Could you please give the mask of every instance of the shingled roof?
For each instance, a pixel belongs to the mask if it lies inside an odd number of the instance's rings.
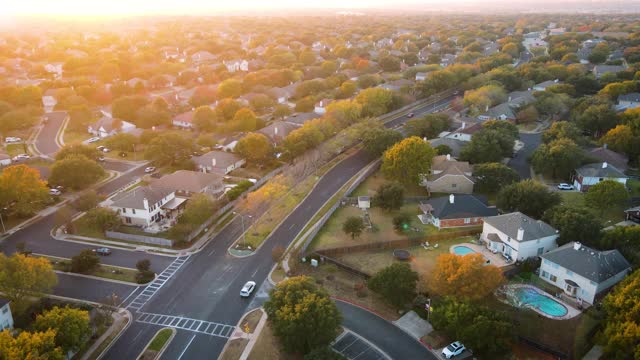
[[[601,283],[625,270],[630,270],[631,266],[618,250],[599,251],[585,246],[575,242],[571,242],[551,251],[541,255],[542,258],[559,265],[577,274],[597,283]]]
[[[497,209],[487,204],[486,198],[478,196],[466,194],[451,195],[432,199],[420,204],[420,209],[425,213],[430,213],[435,217],[441,219],[455,219],[477,217],[482,217],[493,216],[497,214]],[[453,196],[453,202],[450,201]]]
[[[486,218],[484,221],[495,228],[513,239],[517,239],[517,234],[519,229],[522,228],[524,232],[523,240],[520,242],[535,240],[557,234],[557,230],[546,223],[542,221],[534,219],[520,212],[512,212],[514,213],[505,214]]]

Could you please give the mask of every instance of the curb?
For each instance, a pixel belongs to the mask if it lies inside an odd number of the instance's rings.
[[[54,141],[55,141],[57,145],[61,148],[65,146],[64,137],[64,132],[65,132],[68,125],[68,123],[70,119],[70,115],[68,115],[65,119],[63,123],[56,134]]]
[[[110,349],[128,329],[133,321],[133,316],[131,312],[129,310],[125,309],[120,309],[120,311],[123,311],[128,319],[128,320],[124,328],[117,334],[103,351],[97,356],[96,360],[100,360]]]
[[[54,270],[55,273],[60,274],[64,274],[72,276],[81,277],[95,280],[108,282],[115,283],[132,286],[139,287],[148,285],[150,283],[144,284],[140,284],[124,281],[105,278],[91,275],[80,274],[71,272],[66,272],[58,270]]]
[[[136,359],[140,359],[144,353],[153,341],[158,334],[162,331],[166,329],[170,329],[172,333],[163,346],[158,352],[154,358],[155,359],[160,359],[162,355],[171,342],[175,336],[177,332],[175,328],[169,327],[163,327],[156,331],[156,332],[136,358]]]

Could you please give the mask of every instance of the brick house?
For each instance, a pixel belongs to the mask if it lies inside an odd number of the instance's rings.
[[[431,224],[440,229],[475,226],[482,225],[484,218],[497,215],[497,210],[495,206],[489,206],[486,200],[486,198],[468,194],[456,195],[452,194],[448,196],[431,199],[419,205],[423,214],[417,216],[423,224]]]

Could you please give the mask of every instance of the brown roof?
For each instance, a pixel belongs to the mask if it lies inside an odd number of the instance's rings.
[[[194,193],[200,192],[212,184],[217,183],[218,186],[222,186],[223,176],[215,173],[207,173],[184,170],[179,170],[170,175],[166,175],[159,179],[153,182],[154,186],[172,190],[175,191],[186,191]]]
[[[444,172],[452,169],[456,169],[463,173],[471,173],[472,169],[469,163],[465,161],[459,161],[452,157],[450,157],[450,160],[447,160],[447,155],[440,155],[434,157],[432,163],[431,170],[442,171]]]
[[[193,118],[194,111],[190,111],[178,115],[173,118],[173,121],[177,121],[181,122],[190,123],[192,122]]]
[[[473,125],[464,128],[460,128],[455,132],[472,135],[482,129],[482,123],[477,123]]]
[[[456,167],[450,167],[445,170],[435,175],[433,175],[429,176],[429,182],[433,182],[445,176],[462,176],[468,180],[472,183],[474,182],[472,178]]]
[[[624,155],[613,151],[604,147],[601,147],[590,150],[588,155],[596,158],[604,162],[611,164],[620,170],[624,172],[627,168],[628,158]]]

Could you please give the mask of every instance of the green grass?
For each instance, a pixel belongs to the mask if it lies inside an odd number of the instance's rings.
[[[151,342],[148,347],[149,350],[155,351],[157,352],[161,350],[162,348],[167,342],[171,336],[173,332],[170,328],[166,328],[159,331]]]
[[[353,192],[350,196],[374,196],[377,190],[381,185],[390,181],[384,178],[383,173],[379,170],[374,173],[366,180],[361,183]],[[405,196],[428,196],[427,190],[423,187],[417,184],[403,184],[405,191]]]
[[[64,132],[63,137],[65,145],[82,142],[92,137],[91,133],[72,130],[70,130],[67,126],[67,128]],[[96,143],[99,144],[100,142]]]
[[[89,275],[114,280],[136,283],[136,278],[137,270],[106,265],[101,264],[97,269],[85,275]],[[62,271],[66,271],[71,260],[50,256],[39,255],[37,256],[47,258],[52,263],[54,270]]]
[[[22,153],[31,154],[26,148],[27,148],[26,144],[19,143],[21,144],[7,144],[5,148],[5,150],[9,156],[13,157],[19,154],[24,154]]]
[[[629,179],[627,182],[627,186],[630,190],[630,196],[633,197],[639,197],[640,195],[640,180],[633,179]]]
[[[74,230],[74,234],[76,235],[100,239],[105,238],[104,232],[100,229],[93,226],[86,220],[86,217],[81,217],[73,222]]]
[[[602,213],[600,208],[595,209],[591,208],[594,212],[602,221],[605,227],[612,225],[624,220],[624,210],[628,207],[625,203],[624,205],[619,205],[603,211]],[[584,198],[586,194],[579,192],[561,192],[562,202],[563,204],[573,206],[582,206],[589,207],[586,203]]]

